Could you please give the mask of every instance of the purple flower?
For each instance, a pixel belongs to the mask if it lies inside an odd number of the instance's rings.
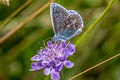
[[[66,44],[65,42],[58,43],[54,43],[54,44],[50,41],[48,41],[48,46],[44,49],[40,49],[37,54],[38,55],[33,56],[31,59],[32,61],[36,61],[34,62],[32,62],[32,67],[31,71],[34,71],[39,70],[44,68],[44,72],[42,72],[46,75],[51,75],[51,79],[54,80],[59,80],[60,78],[59,72],[61,71],[63,66],[65,66],[67,68],[72,68],[74,65],[71,61],[67,60],[68,56],[73,55],[73,54],[75,51],[75,47],[74,45],[69,43],[70,44]]]

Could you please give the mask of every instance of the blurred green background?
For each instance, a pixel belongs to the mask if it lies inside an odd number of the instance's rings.
[[[50,16],[50,11],[49,6],[48,8],[33,19],[28,23],[24,25],[24,27],[19,30],[1,44],[0,45],[0,80],[50,80],[50,78],[43,75],[43,70],[41,70],[33,72],[28,71],[31,67],[31,57],[35,55],[40,48],[41,47],[42,47],[46,39],[51,38],[54,34],[52,28],[52,26]],[[120,53],[120,0],[115,0],[115,1],[103,19],[94,27],[80,43],[76,48],[76,53],[68,59],[75,63],[74,67],[70,69],[68,69],[64,67],[63,70],[64,74],[61,76],[65,79],[62,80],[67,80],[74,75],[108,58],[119,53]],[[71,39],[71,43],[75,44],[75,43],[80,37],[96,19],[103,11],[106,7],[110,1],[111,0],[57,0],[56,2],[68,9],[73,9],[80,13],[83,18],[84,24],[85,25],[83,31],[80,35],[75,37]],[[119,57],[86,73],[80,76],[73,80],[120,80],[120,59]],[[29,16],[50,0],[33,0],[29,5],[23,9],[6,24],[0,31],[0,38],[4,36],[10,31],[14,29],[18,26],[17,25],[23,21]],[[10,5],[9,7],[0,3],[0,28],[3,21],[16,10],[26,2],[26,0],[10,0]]]

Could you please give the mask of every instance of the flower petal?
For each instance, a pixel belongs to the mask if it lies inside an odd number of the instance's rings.
[[[40,55],[42,54],[42,49],[41,49],[37,52],[39,56]]]
[[[47,42],[48,45],[52,45],[52,42],[50,41]]]
[[[49,75],[51,73],[50,68],[45,68],[44,70],[44,74],[47,75]]]
[[[49,50],[46,49],[42,49],[42,53],[44,54]]]
[[[62,70],[63,64],[64,63],[60,63],[56,65],[55,70],[56,71],[58,72]]]
[[[60,78],[59,72],[57,72],[54,70],[52,70],[51,75],[51,79],[54,80],[59,80]]]
[[[31,70],[33,71],[38,70],[43,68],[42,64],[41,66],[39,62],[33,62],[32,65],[32,69]]]
[[[55,66],[55,61],[53,60],[49,62],[49,65],[53,66],[54,64]]]
[[[75,65],[70,61],[65,61],[64,64],[67,68],[71,68]]]
[[[32,61],[39,61],[40,59],[39,55],[36,55],[32,57],[31,60]]]
[[[61,44],[63,49],[64,48],[66,47],[66,43],[63,41]]]
[[[75,51],[75,46],[73,44],[69,44],[68,46],[68,50],[70,53],[68,54],[72,55]]]

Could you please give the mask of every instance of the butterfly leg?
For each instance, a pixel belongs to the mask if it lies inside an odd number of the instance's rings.
[[[70,40],[68,40],[68,44],[67,42],[66,46],[67,48],[70,43]]]

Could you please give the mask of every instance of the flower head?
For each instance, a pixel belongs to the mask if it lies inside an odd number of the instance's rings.
[[[74,65],[72,62],[67,60],[68,56],[73,55],[73,54],[75,51],[75,46],[72,44],[67,44],[67,46],[65,42],[51,44],[53,43],[50,41],[48,41],[48,46],[46,48],[42,49],[39,50],[37,54],[38,55],[33,56],[31,59],[32,61],[36,61],[37,62],[32,62],[32,69],[30,70],[34,71],[39,70],[44,68],[44,74],[47,75],[51,74],[51,79],[54,80],[59,80],[60,78],[59,71],[61,71],[63,66],[67,67],[68,68],[72,68]]]

